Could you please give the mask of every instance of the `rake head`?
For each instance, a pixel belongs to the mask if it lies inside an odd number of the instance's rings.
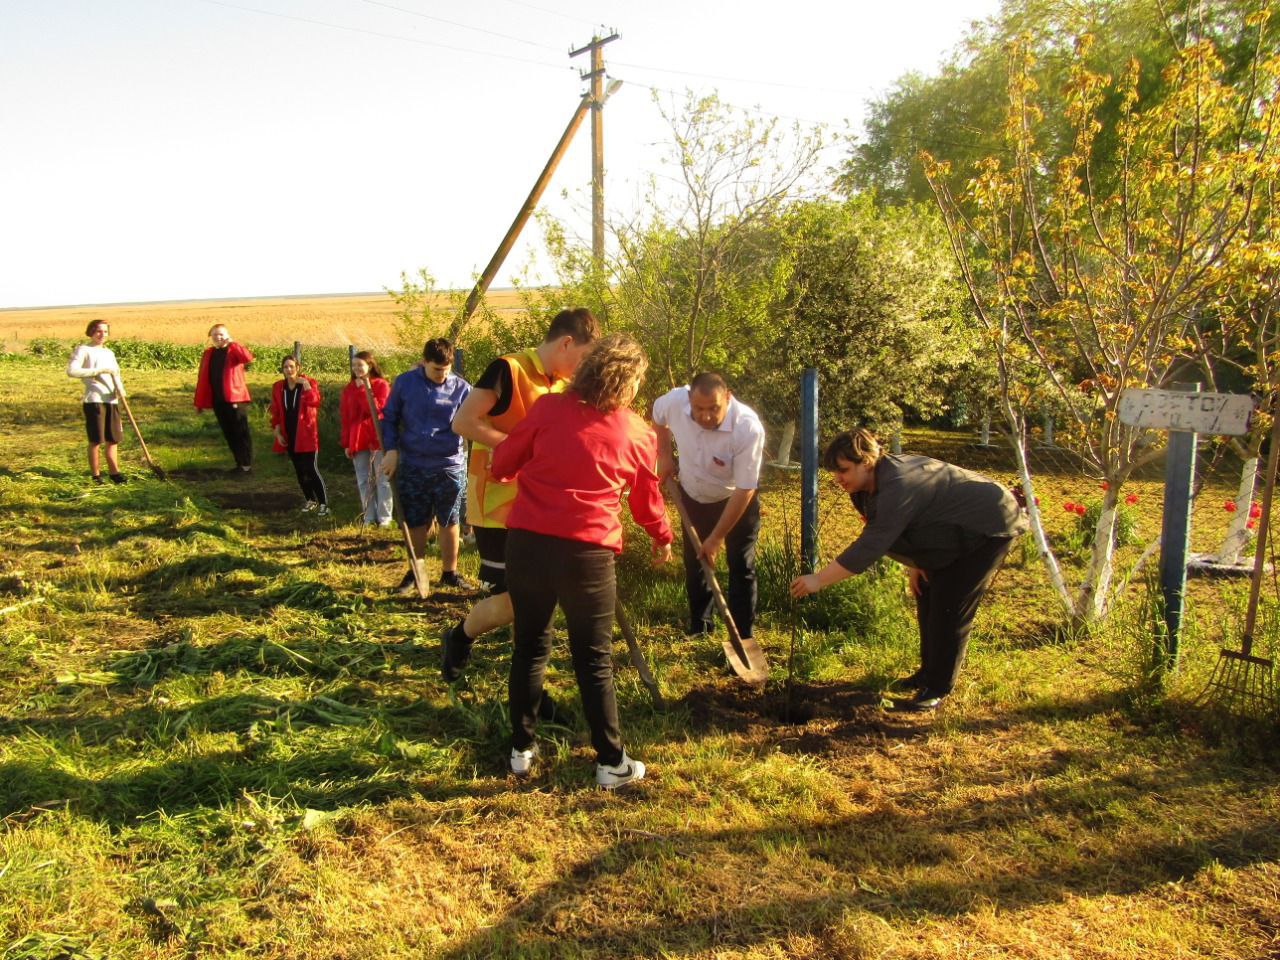
[[[1261,721],[1275,720],[1280,713],[1276,691],[1273,661],[1237,651],[1224,649],[1205,688],[1196,699],[1196,704],[1216,706],[1245,718]]]

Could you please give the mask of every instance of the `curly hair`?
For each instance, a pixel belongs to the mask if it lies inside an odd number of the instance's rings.
[[[578,394],[581,399],[603,413],[610,413],[632,400],[631,389],[637,378],[643,378],[648,366],[647,356],[638,342],[625,334],[612,334],[599,340],[578,366],[569,388]]]
[[[826,469],[834,471],[839,467],[838,460],[843,459],[855,464],[868,463],[874,465],[881,458],[881,448],[874,435],[863,427],[850,431],[846,431],[836,436],[828,445],[823,454],[823,465]]]

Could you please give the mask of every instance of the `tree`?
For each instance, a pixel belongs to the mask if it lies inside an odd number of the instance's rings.
[[[1058,98],[1068,137],[1046,136],[1035,59],[1027,42],[1010,49],[1005,137],[1007,162],[995,155],[981,160],[960,195],[952,193],[949,165],[925,156],[925,168],[998,375],[999,398],[1032,516],[1033,531],[1057,592],[1074,622],[1089,623],[1104,615],[1109,594],[1117,503],[1125,479],[1154,455],[1151,435],[1118,421],[1117,406],[1126,387],[1163,387],[1198,357],[1202,317],[1225,313],[1245,262],[1274,258],[1274,238],[1255,229],[1260,198],[1274,191],[1280,165],[1275,133],[1280,116],[1280,59],[1268,52],[1265,10],[1245,22],[1254,39],[1249,83],[1232,83],[1205,21],[1188,20],[1154,95],[1144,99],[1141,66],[1134,58],[1116,81],[1089,68],[1090,36],[1079,37]],[[1027,412],[1051,400],[1069,418],[1059,435],[1106,484],[1087,571],[1073,596],[1048,545],[1036,508],[1025,448]],[[1104,131],[1117,143],[1113,176],[1095,176],[1095,147]],[[1118,104],[1114,129],[1107,130],[1100,113],[1104,101]]]

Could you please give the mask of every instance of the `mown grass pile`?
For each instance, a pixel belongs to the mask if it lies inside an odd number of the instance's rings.
[[[906,718],[879,709],[881,683],[913,665],[915,637],[899,574],[889,565],[815,601],[793,606],[785,596],[795,487],[776,477],[764,494],[760,636],[775,673],[758,695],[728,677],[717,644],[681,634],[682,574],[650,570],[637,537],[618,567],[622,594],[673,708],[656,712],[619,649],[618,686],[627,746],[652,766],[649,780],[616,797],[592,790],[591,761],[563,643],[556,648],[549,684],[572,722],[545,730],[541,759],[528,785],[505,776],[505,636],[483,640],[466,684],[451,690],[438,679],[438,630],[465,611],[469,597],[441,593],[422,603],[388,596],[404,569],[394,541],[349,525],[357,509],[347,462],[331,450],[324,460],[337,511],[331,520],[300,519],[288,465],[261,453],[252,481],[224,478],[227,457],[215,425],[189,412],[190,373],[135,377],[132,403],[173,483],[152,480],[127,442],[128,486],[87,486],[73,389],[54,367],[28,364],[0,383],[0,425],[7,447],[0,486],[0,914],[0,956],[7,958],[372,957],[1260,957],[1280,948],[1280,770],[1265,736],[1213,727],[1184,705],[1239,622],[1240,584],[1196,584],[1183,673],[1163,692],[1142,683],[1151,637],[1147,595],[1136,585],[1109,626],[1091,637],[1060,637],[1033,553],[1015,550],[981,615],[960,689],[936,718]],[[827,553],[853,532],[847,508],[832,496],[822,509]],[[1275,650],[1275,600],[1267,600],[1262,649]],[[793,635],[797,649],[789,701],[783,681]]]

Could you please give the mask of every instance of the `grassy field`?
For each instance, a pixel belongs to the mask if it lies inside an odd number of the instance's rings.
[[[482,640],[467,684],[451,691],[438,678],[437,634],[469,601],[446,593],[421,603],[387,596],[404,569],[394,540],[355,528],[354,477],[332,445],[337,428],[322,420],[333,519],[302,518],[288,465],[266,453],[265,417],[254,415],[259,464],[251,481],[232,481],[217,425],[190,410],[191,372],[132,377],[133,406],[172,482],[152,480],[127,441],[128,486],[87,486],[75,389],[56,365],[7,360],[0,368],[0,538],[0,954],[3,958],[477,958],[486,957],[909,958],[1255,958],[1280,956],[1280,772],[1271,731],[1233,730],[1186,706],[1240,622],[1242,583],[1195,581],[1183,669],[1163,694],[1141,681],[1151,638],[1145,591],[1135,584],[1108,630],[1064,639],[1032,551],[1015,548],[979,618],[962,684],[935,718],[882,712],[878,690],[914,662],[902,575],[889,566],[795,609],[784,599],[785,533],[797,523],[795,476],[774,475],[764,492],[760,638],[775,672],[761,695],[735,683],[714,644],[681,636],[679,569],[649,572],[636,536],[620,564],[621,590],[672,707],[655,711],[618,646],[619,695],[627,747],[651,766],[650,779],[616,796],[594,791],[583,724],[548,730],[536,776],[523,785],[505,776],[505,637]],[[1002,477],[1003,465],[952,435],[911,433],[906,447],[971,461]],[[1196,547],[1212,547],[1226,520],[1219,503],[1233,483],[1208,489],[1196,514]],[[849,508],[825,489],[822,538],[828,556],[855,532]],[[576,715],[571,669],[562,643],[553,658],[550,686]],[[1139,533],[1154,534],[1160,494],[1154,481],[1137,485]],[[1046,477],[1043,503],[1087,495],[1078,476]],[[1261,638],[1264,654],[1276,652],[1276,601],[1269,583]],[[1066,543],[1073,520],[1049,510],[1055,540]],[[795,640],[795,680],[787,696],[786,663]],[[250,385],[261,398],[270,374],[254,371]]]
[[[187,344],[204,343],[209,328],[216,323],[226,323],[240,342],[281,346],[297,341],[318,346],[345,346],[352,342],[384,351],[395,342],[395,302],[385,293],[330,296],[311,296],[59,307],[28,309],[0,309],[0,347],[14,351],[34,338],[80,339],[89,320],[105,317],[112,325],[112,336]],[[501,315],[524,310],[515,290],[492,290],[487,297],[488,304]]]

